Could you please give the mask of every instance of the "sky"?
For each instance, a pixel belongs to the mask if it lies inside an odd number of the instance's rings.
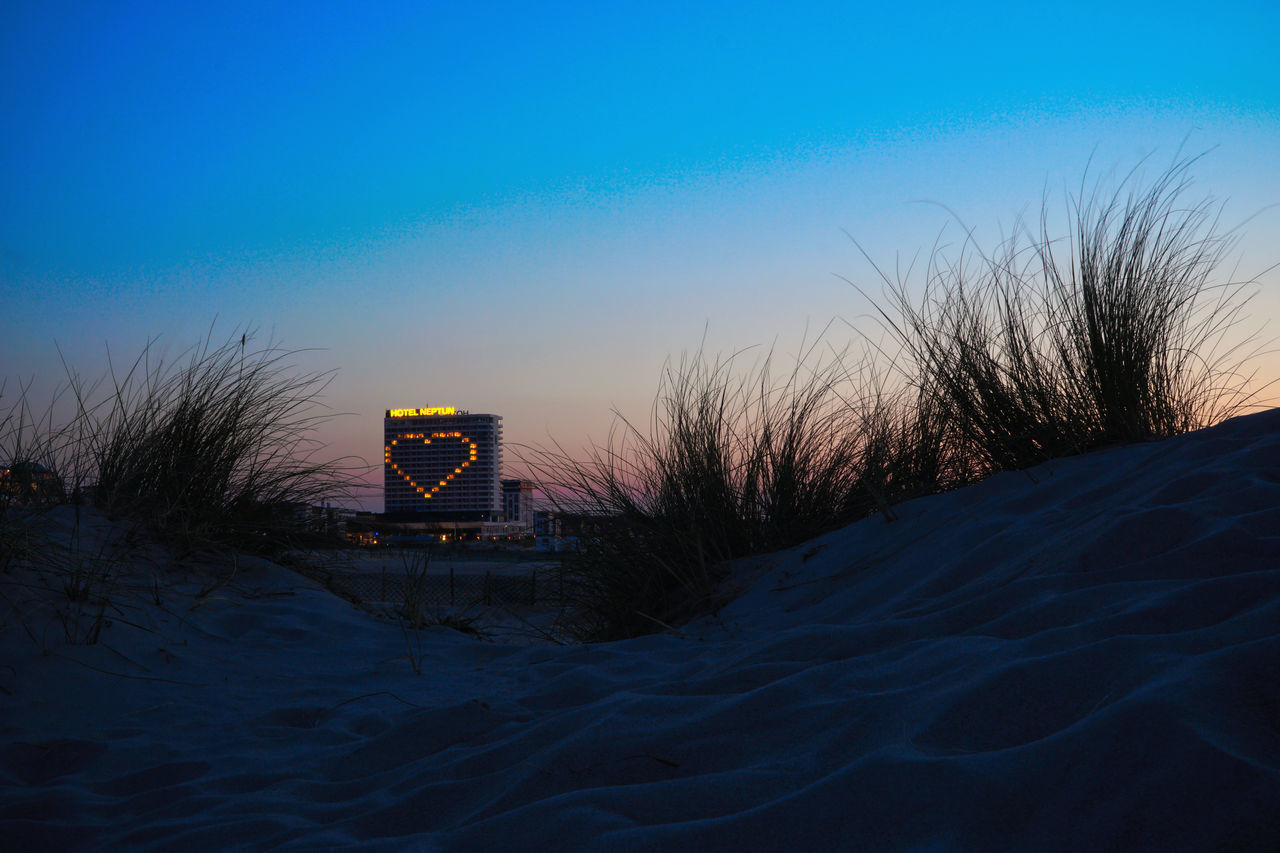
[[[17,3],[0,7],[0,374],[46,395],[65,377],[61,357],[84,376],[154,340],[177,354],[208,333],[224,339],[247,327],[295,349],[300,370],[337,370],[323,401],[337,416],[317,433],[338,454],[377,460],[385,408],[445,405],[503,415],[507,443],[560,444],[571,450],[606,438],[613,411],[646,422],[664,361],[702,346],[712,353],[771,347],[786,355],[822,328],[835,345],[876,333],[865,296],[880,286],[857,244],[885,268],[967,228],[987,246],[1050,198],[1054,209],[1089,175],[1123,174],[1142,161],[1152,175],[1182,153],[1209,153],[1194,165],[1192,197],[1220,201],[1224,228],[1241,227],[1226,277],[1259,278],[1251,315],[1261,325],[1280,313],[1280,128],[1280,7],[1275,2],[1038,4],[962,3],[287,3]]]

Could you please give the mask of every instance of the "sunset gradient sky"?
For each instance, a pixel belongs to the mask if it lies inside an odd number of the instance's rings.
[[[1152,175],[1177,154],[1212,150],[1194,169],[1194,193],[1224,201],[1223,227],[1242,224],[1236,278],[1261,275],[1255,319],[1280,318],[1280,209],[1280,106],[1280,3],[1258,2],[1010,4],[992,3],[560,3],[16,2],[0,8],[0,373],[44,393],[64,377],[55,342],[80,373],[98,374],[105,350],[132,357],[150,337],[177,353],[216,325],[215,338],[248,324],[292,347],[321,349],[299,357],[304,369],[340,368],[325,402],[344,416],[323,430],[335,453],[378,459],[384,408],[449,404],[504,416],[508,442],[559,441],[570,449],[606,436],[612,407],[645,421],[663,360],[706,341],[713,352],[774,343],[784,353],[836,317],[836,342],[868,329],[868,304],[840,277],[878,287],[849,234],[885,266],[930,246],[955,215],[987,246],[1022,213],[1036,214],[1046,188],[1058,206],[1085,173],[1125,172],[1147,154]]]

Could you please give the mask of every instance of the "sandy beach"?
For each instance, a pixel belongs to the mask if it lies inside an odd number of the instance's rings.
[[[589,646],[488,642],[440,626],[413,633],[354,608],[312,581],[263,560],[241,559],[235,576],[210,588],[208,568],[161,564],[161,551],[142,545],[115,584],[96,643],[84,642],[94,614],[67,615],[69,603],[15,566],[5,577],[0,663],[0,832],[6,850],[930,850],[1270,850],[1280,840],[1280,411],[1269,411],[1173,439],[1063,459],[900,506],[896,522],[872,517],[796,548],[742,564],[730,580],[739,595],[717,615],[656,636]],[[85,554],[112,535],[111,524],[82,522]],[[54,513],[50,536],[67,536],[67,517]]]

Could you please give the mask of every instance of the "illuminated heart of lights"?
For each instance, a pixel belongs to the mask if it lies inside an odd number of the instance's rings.
[[[477,460],[477,444],[459,432],[433,432],[431,433],[407,433],[397,434],[390,444],[385,446],[384,460],[395,473],[399,476],[425,500],[429,500],[461,475],[464,469]],[[447,445],[456,441],[467,456],[459,464],[449,461],[445,447],[440,447],[440,453],[432,453],[427,461],[429,466],[412,465],[424,479],[430,477],[433,482],[429,486],[421,484],[400,465],[409,463],[404,457],[408,452],[419,450],[419,445],[430,446],[434,442],[438,445]]]

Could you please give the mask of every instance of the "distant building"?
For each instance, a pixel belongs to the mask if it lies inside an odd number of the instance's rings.
[[[534,535],[540,539],[546,538],[553,539],[560,536],[562,532],[562,523],[559,513],[540,511],[535,513],[534,520]]]
[[[384,501],[386,514],[396,516],[411,514],[424,520],[444,521],[499,522],[503,513],[503,487],[500,481],[502,458],[502,417],[490,414],[474,414],[449,407],[387,409],[384,421]]]
[[[501,481],[503,493],[503,520],[510,525],[531,529],[534,521],[534,514],[532,504],[534,487],[532,482],[518,479],[505,479]]]
[[[7,466],[0,467],[0,502],[27,503],[39,503],[45,501],[59,501],[65,497],[64,484],[58,475],[41,464],[30,461],[15,461]]]
[[[534,531],[537,551],[575,551],[600,541],[602,537],[609,536],[616,537],[624,533],[629,527],[629,523],[620,516],[576,513],[539,511],[534,514]]]

